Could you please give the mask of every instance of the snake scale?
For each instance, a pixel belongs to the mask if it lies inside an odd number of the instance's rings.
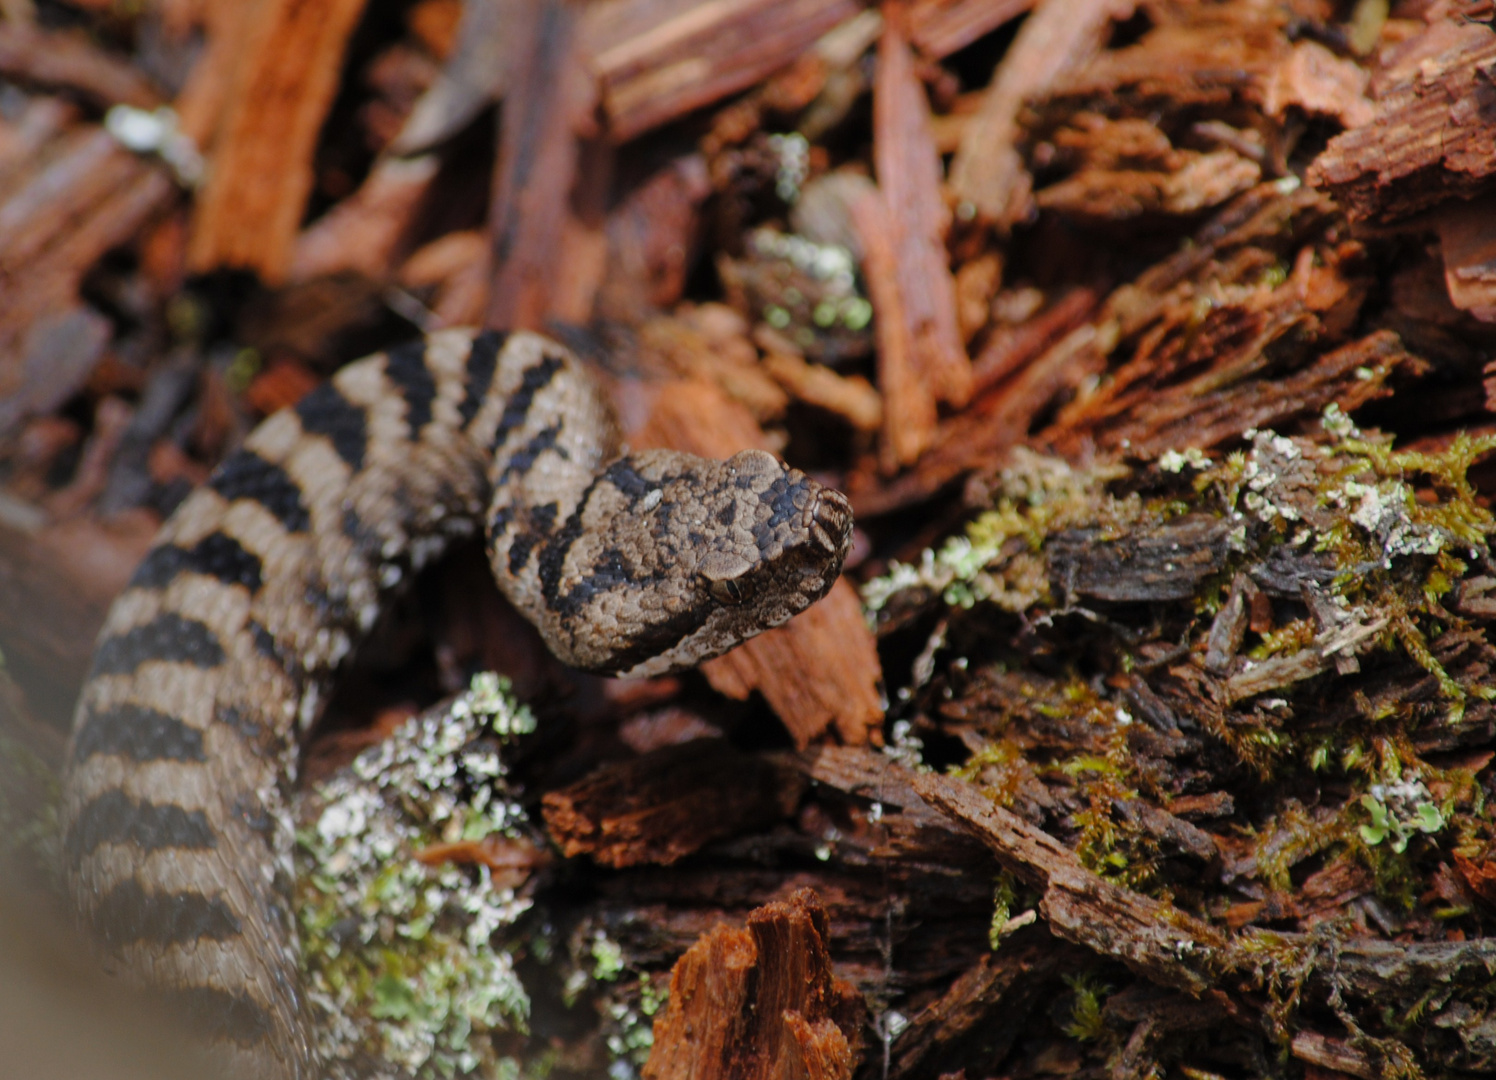
[[[128,979],[163,992],[243,1077],[306,1080],[316,1076],[308,1010],[298,985],[298,938],[288,899],[294,874],[289,803],[300,737],[316,719],[337,667],[376,619],[382,595],[437,553],[448,539],[484,527],[494,574],[506,597],[537,626],[556,657],[581,669],[646,676],[695,665],[790,617],[827,593],[851,542],[851,509],[844,497],[756,450],[720,462],[659,449],[624,455],[605,396],[566,348],[535,334],[451,330],[354,362],[293,407],[267,418],[175,512],[108,615],[77,709],[64,790],[64,852],[71,900],[111,961]]]

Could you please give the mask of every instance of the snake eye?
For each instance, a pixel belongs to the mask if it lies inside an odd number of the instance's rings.
[[[751,583],[745,579],[728,579],[711,582],[709,588],[710,595],[718,602],[730,606],[736,606],[752,598],[753,589]]]
[[[735,606],[751,599],[753,588],[747,575],[754,566],[750,561],[737,553],[724,551],[710,551],[702,555],[696,570],[707,580],[709,593],[714,600],[724,605]]]

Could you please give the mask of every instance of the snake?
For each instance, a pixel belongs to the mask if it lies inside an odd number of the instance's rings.
[[[318,1075],[312,1013],[300,982],[298,931],[290,900],[294,881],[292,803],[300,745],[328,698],[339,666],[373,626],[387,597],[454,539],[483,529],[494,580],[562,662],[589,671],[637,678],[691,668],[792,617],[823,596],[839,576],[852,536],[852,510],[845,496],[755,448],[718,461],[670,450],[627,451],[605,393],[573,351],[539,333],[442,330],[349,364],[296,403],[264,419],[174,511],[106,616],[76,709],[64,775],[61,820],[67,897],[113,971],[168,1000],[232,1075],[259,1080],[310,1080]]]

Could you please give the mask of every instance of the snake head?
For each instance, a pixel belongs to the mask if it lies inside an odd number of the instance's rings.
[[[784,622],[825,595],[839,575],[852,539],[852,511],[845,497],[759,450],[744,451],[723,462],[672,451],[654,450],[629,455],[607,466],[566,525],[538,551],[537,568],[547,612],[537,619],[549,639],[569,642],[562,658],[580,667],[638,677],[692,667]]]

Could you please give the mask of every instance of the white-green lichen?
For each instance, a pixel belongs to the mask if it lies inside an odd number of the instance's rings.
[[[1085,508],[1095,504],[1105,483],[1126,472],[1117,468],[1072,469],[1067,463],[1019,448],[999,478],[994,508],[976,517],[963,534],[949,538],[940,549],[925,549],[917,566],[893,562],[888,573],[864,584],[861,598],[871,619],[895,594],[914,587],[940,595],[947,606],[968,608],[987,601],[1011,611],[1024,611],[1048,596],[1048,580],[1039,550],[1049,530],[1079,522]]]
[[[507,682],[493,675],[478,675],[468,691],[449,706],[413,718],[319,790],[320,813],[298,836],[304,865],[297,899],[309,998],[327,1015],[320,1027],[320,1054],[329,1062],[373,1059],[418,1077],[504,1074],[507,1059],[496,1054],[489,1033],[525,1031],[530,1002],[500,934],[531,906],[509,883],[497,882],[485,864],[428,866],[415,856],[435,844],[502,838],[526,842],[527,815],[505,786],[501,746],[506,740],[535,728],[532,714],[510,696]]]

